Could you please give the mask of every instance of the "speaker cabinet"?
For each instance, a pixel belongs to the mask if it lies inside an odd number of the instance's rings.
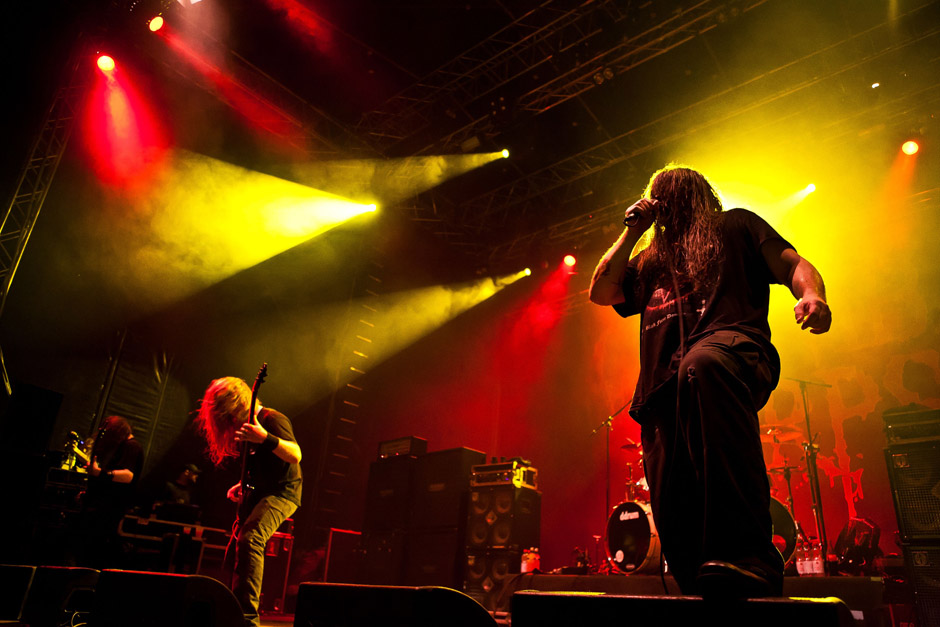
[[[361,544],[361,532],[334,528],[330,528],[328,536],[323,577],[323,582],[340,583],[355,583],[362,555]]]
[[[16,622],[21,619],[27,595],[37,568],[33,566],[0,564],[0,621],[9,621]]]
[[[452,589],[437,587],[405,587],[315,583],[302,583],[299,588],[294,627],[373,627],[380,625],[399,627],[495,627],[497,623],[484,608],[467,595]]]
[[[88,624],[98,627],[165,627],[170,624],[179,627],[225,627],[244,624],[244,618],[240,605],[228,588],[217,580],[197,575],[180,575],[133,571],[103,570],[100,574],[95,593],[94,608]]]
[[[540,495],[536,490],[508,485],[503,486],[475,487],[470,493],[467,529],[467,548],[472,551],[487,549],[509,549],[517,551],[539,546],[540,534]]]
[[[458,448],[427,453],[419,458],[415,468],[412,517],[411,524],[412,529],[454,528],[458,527],[463,529],[466,522],[466,504],[472,466],[484,463],[486,459],[485,453],[467,448]]]
[[[406,535],[404,531],[378,532],[364,533],[362,537],[362,555],[356,577],[356,581],[361,584],[394,585],[402,585],[404,578],[404,564],[406,541]]]
[[[512,627],[569,627],[573,625],[756,625],[762,627],[790,627],[797,625],[836,627],[854,627],[855,621],[846,603],[834,597],[806,599],[771,598],[732,602],[709,602],[697,597],[590,595],[574,593],[550,593],[518,592],[512,596]]]
[[[504,598],[506,591],[506,585],[510,577],[520,573],[522,552],[517,550],[494,549],[485,551],[468,551],[466,562],[464,589],[470,596],[479,602],[490,611],[504,610],[508,609],[508,599]]]
[[[940,483],[940,439],[913,443],[892,445],[886,449],[886,458],[901,538],[906,542],[940,541],[940,492],[937,488]]]
[[[99,571],[90,568],[47,566],[36,567],[23,610],[22,621],[32,627],[58,627],[64,624],[72,624],[77,617],[87,617],[92,610],[96,586],[99,578]]]
[[[284,613],[286,592],[291,561],[294,536],[284,533],[274,533],[265,547],[264,570],[259,607],[261,613]]]
[[[395,456],[371,462],[368,480],[363,529],[366,533],[408,529],[410,523],[414,468],[418,458],[410,456]]]
[[[910,579],[914,592],[914,603],[919,625],[940,625],[940,565],[940,545],[912,545],[904,547],[905,560],[910,574]]]
[[[442,586],[459,589],[463,579],[463,569],[464,553],[462,529],[451,528],[433,530],[413,531],[409,537],[406,562],[405,586]]]

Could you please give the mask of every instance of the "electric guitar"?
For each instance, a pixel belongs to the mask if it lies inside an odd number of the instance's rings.
[[[248,482],[248,462],[251,443],[246,440],[242,445],[242,456],[241,477],[240,481],[241,489],[238,504],[239,517],[244,513],[242,510],[245,503],[248,501],[253,489]],[[267,375],[267,364],[265,361],[259,370],[252,387],[252,393],[249,411],[249,421],[254,424],[256,423],[255,414],[258,392]]]

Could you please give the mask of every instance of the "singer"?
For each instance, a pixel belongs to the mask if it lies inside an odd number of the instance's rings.
[[[270,408],[263,408],[259,398],[256,409],[256,422],[249,421],[251,390],[243,380],[235,377],[226,377],[213,381],[206,390],[195,423],[207,439],[209,456],[214,464],[221,465],[227,458],[239,456],[241,442],[253,443],[248,464],[250,490],[239,483],[228,489],[228,499],[238,502],[246,490],[246,499],[240,508],[226,556],[226,564],[234,544],[234,569],[232,589],[244,612],[246,625],[260,626],[259,605],[264,563],[264,550],[268,541],[284,521],[301,505],[302,476],[300,467],[301,451],[294,437],[290,420],[284,415]]]
[[[664,556],[683,594],[740,598],[782,595],[784,562],[772,542],[769,487],[759,434],[758,413],[777,384],[781,368],[767,321],[770,283],[784,284],[798,300],[794,308],[796,322],[815,335],[830,330],[831,318],[823,281],[816,269],[759,216],[742,208],[724,211],[717,192],[699,171],[671,164],[653,174],[642,198],[626,210],[623,232],[597,265],[590,288],[591,302],[612,307],[622,317],[640,314],[640,373],[629,414],[641,425],[645,470],[651,493],[651,505]],[[630,256],[646,231],[646,247]]]

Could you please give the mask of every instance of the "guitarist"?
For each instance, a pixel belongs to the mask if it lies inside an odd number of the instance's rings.
[[[300,505],[302,481],[300,465],[301,451],[294,437],[290,420],[275,410],[262,407],[259,400],[250,420],[252,391],[242,378],[226,377],[213,381],[205,391],[195,423],[206,438],[210,460],[219,467],[227,457],[239,456],[242,442],[250,443],[247,465],[248,488],[240,482],[228,489],[227,498],[240,503],[229,549],[234,545],[235,559],[232,589],[244,612],[247,625],[260,625],[258,612],[266,544],[286,518],[293,514]]]

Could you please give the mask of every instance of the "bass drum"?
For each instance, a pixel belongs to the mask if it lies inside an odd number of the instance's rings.
[[[784,503],[775,498],[771,497],[770,506],[770,511],[773,528],[773,536],[772,541],[783,557],[785,563],[789,564],[794,554],[798,535],[796,525],[793,517]]]
[[[627,575],[635,573],[655,573],[659,572],[660,552],[660,543],[649,506],[644,503],[629,501],[616,505],[608,520],[606,530],[606,545],[608,560],[613,567]]]

